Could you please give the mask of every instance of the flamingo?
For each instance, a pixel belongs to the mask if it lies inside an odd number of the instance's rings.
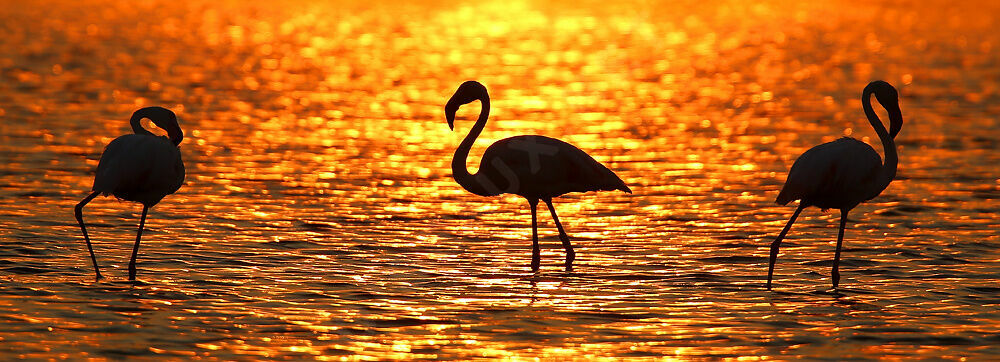
[[[100,194],[114,196],[120,199],[141,203],[143,208],[136,238],[129,265],[129,280],[135,281],[136,275],[136,260],[140,241],[148,209],[155,205],[164,197],[177,191],[184,181],[185,171],[178,146],[184,137],[173,111],[160,107],[147,107],[138,110],[132,114],[130,121],[134,134],[123,135],[113,140],[103,152],[98,165],[91,193],[75,206],[75,215],[79,223],[95,269],[97,280],[102,278],[94,252],[84,223],[82,211],[84,206]],[[145,118],[150,119],[154,124],[167,132],[167,137],[157,136],[142,127],[140,121]]]
[[[770,291],[774,267],[781,242],[802,210],[810,205],[823,209],[834,208],[840,210],[840,223],[837,244],[831,273],[833,288],[837,288],[840,277],[838,268],[848,212],[861,203],[877,196],[887,187],[894,178],[897,170],[898,157],[894,139],[900,130],[903,120],[899,106],[897,90],[887,82],[879,80],[869,83],[862,92],[862,101],[864,113],[880,139],[885,157],[884,164],[877,152],[869,145],[853,138],[845,137],[813,147],[801,155],[793,164],[783,187],[776,199],[776,204],[785,205],[794,200],[800,200],[798,207],[770,247],[770,255],[767,284]],[[872,94],[887,112],[891,124],[888,133],[871,105]]]
[[[612,171],[575,146],[560,140],[538,135],[524,135],[507,138],[496,142],[489,146],[483,155],[477,174],[470,174],[466,167],[466,160],[473,145],[486,125],[490,109],[490,98],[485,86],[476,81],[466,81],[460,85],[445,107],[445,114],[450,129],[454,130],[455,115],[460,106],[477,100],[481,101],[481,110],[477,121],[455,152],[452,162],[453,176],[456,182],[471,193],[482,196],[494,196],[506,193],[518,195],[527,199],[532,217],[532,272],[538,272],[540,264],[540,253],[537,228],[537,205],[540,200],[545,202],[558,229],[559,237],[566,252],[565,269],[571,272],[575,254],[568,235],[562,227],[551,199],[570,192],[606,191],[620,190],[631,194],[629,187]]]

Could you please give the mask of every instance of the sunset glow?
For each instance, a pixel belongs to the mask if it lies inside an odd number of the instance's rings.
[[[989,359],[997,357],[1000,185],[998,56],[1000,3],[929,1],[462,1],[174,1],[38,0],[0,7],[0,239],[0,359],[314,359],[323,360],[500,359],[581,360],[635,358],[682,359],[900,358]],[[634,192],[571,193],[554,201],[577,249],[575,271],[562,271],[563,251],[547,209],[540,211],[541,273],[530,272],[531,217],[523,197],[478,197],[452,179],[451,157],[479,113],[479,102],[461,107],[451,132],[442,110],[451,93],[466,79],[488,86],[492,104],[490,122],[470,152],[468,168],[475,171],[487,146],[510,136],[538,133],[572,143],[615,172]],[[827,293],[839,214],[809,208],[785,243],[776,275],[781,291],[764,291],[768,246],[795,208],[773,204],[795,158],[811,147],[849,135],[883,151],[861,108],[861,89],[878,78],[899,88],[904,125],[897,139],[899,175],[880,196],[854,210],[845,241],[842,290]],[[96,283],[72,207],[89,193],[102,150],[116,137],[131,132],[127,118],[138,108],[156,105],[175,111],[185,135],[180,147],[188,173],[182,188],[151,210],[142,242],[139,284],[124,282],[141,206],[100,197],[87,206],[88,228],[108,279]]]

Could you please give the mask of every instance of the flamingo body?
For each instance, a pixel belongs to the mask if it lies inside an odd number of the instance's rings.
[[[445,106],[445,113],[450,128],[454,129],[455,114],[460,106],[478,100],[483,104],[478,120],[456,150],[452,163],[453,178],[466,190],[481,196],[493,196],[507,193],[522,196],[528,201],[531,210],[533,243],[531,269],[538,272],[540,261],[540,253],[537,231],[537,205],[540,200],[545,202],[559,231],[559,236],[566,253],[565,268],[571,270],[575,255],[572,245],[558,218],[551,199],[572,192],[582,192],[606,190],[620,190],[631,194],[629,187],[609,169],[578,148],[566,142],[545,136],[531,135],[515,136],[498,141],[487,148],[480,162],[479,172],[470,175],[466,167],[466,161],[473,144],[486,125],[490,107],[490,100],[486,87],[475,81],[467,81],[461,85]]]
[[[627,185],[613,172],[580,149],[566,142],[553,138],[537,135],[521,135],[500,140],[488,147],[480,161],[479,174],[495,183],[498,190],[505,190],[509,193],[535,199],[552,198],[573,192],[606,191],[619,190],[631,193]],[[524,149],[537,146],[538,150],[536,164],[532,164],[531,155]],[[518,180],[511,180],[509,175],[516,175]],[[508,167],[509,171],[505,170],[503,164]]]
[[[106,196],[111,195],[124,200],[142,203],[151,207],[159,202],[162,198],[179,190],[185,177],[185,170],[178,147],[165,137],[142,134],[122,135],[109,143],[102,155],[97,168],[92,190]]]
[[[96,172],[91,194],[78,203],[75,209],[75,214],[86,242],[98,280],[102,277],[83,218],[83,207],[98,195],[112,195],[120,199],[142,203],[143,207],[138,230],[129,265],[129,280],[136,280],[136,259],[143,229],[148,210],[155,205],[164,197],[177,191],[184,182],[185,171],[178,146],[183,138],[183,134],[177,122],[176,115],[171,111],[161,107],[147,107],[134,112],[130,120],[134,134],[120,136],[112,141],[103,152]],[[150,119],[153,123],[167,132],[167,137],[157,136],[142,127],[140,121],[145,118]]]
[[[862,105],[867,118],[881,141],[885,157],[884,161],[872,147],[863,142],[847,137],[813,147],[801,155],[793,164],[783,187],[776,199],[776,203],[784,205],[794,200],[800,200],[799,205],[776,239],[771,244],[766,288],[770,289],[775,264],[781,242],[802,210],[807,207],[814,206],[824,209],[834,208],[840,210],[841,216],[836,249],[831,273],[833,288],[837,288],[840,279],[839,263],[848,212],[861,203],[879,195],[895,177],[898,159],[894,138],[900,130],[903,122],[899,107],[897,90],[885,81],[872,81],[862,91]],[[872,107],[870,99],[873,95],[888,113],[891,129],[886,129]]]
[[[850,209],[877,196],[883,190],[873,187],[882,167],[882,159],[870,145],[850,137],[844,137],[837,140],[816,146],[803,153],[793,164],[783,187],[776,199],[776,204],[785,205],[794,200],[801,200],[802,203],[824,209]]]

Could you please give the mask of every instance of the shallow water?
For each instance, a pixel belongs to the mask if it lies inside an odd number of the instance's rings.
[[[1000,191],[1000,80],[996,4],[935,1],[839,1],[817,6],[789,0],[754,5],[744,1],[641,2],[439,2],[381,5],[359,2],[147,1],[128,3],[89,1],[34,1],[0,8],[0,161],[0,358],[118,358],[136,356],[223,359],[381,359],[503,357],[549,358],[806,356],[828,358],[930,357],[988,359],[1000,354],[1000,239],[997,235]],[[518,134],[544,134],[574,143],[616,172],[636,193],[579,193],[557,199],[558,213],[578,249],[574,272],[562,271],[563,252],[548,213],[541,209],[542,272],[530,273],[530,216],[523,198],[471,196],[451,179],[450,157],[478,111],[476,104],[463,107],[455,132],[448,131],[441,108],[458,84],[476,78],[489,87],[493,100],[492,120],[472,152],[470,167],[492,141]],[[861,110],[860,90],[873,79],[885,79],[899,88],[905,124],[899,138],[899,176],[881,196],[853,210],[846,236],[840,289],[831,293],[829,274],[839,214],[806,210],[783,245],[772,293],[763,290],[768,245],[795,208],[772,204],[795,157],[813,145],[848,134],[880,147]],[[103,197],[84,211],[106,279],[96,283],[72,209],[88,192],[103,145],[129,131],[127,119],[135,108],[159,104],[177,112],[186,137],[181,147],[188,174],[184,187],[151,210],[140,251],[138,284],[125,281],[140,206]]]

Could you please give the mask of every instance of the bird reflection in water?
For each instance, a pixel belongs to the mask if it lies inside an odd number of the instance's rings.
[[[776,200],[778,204],[784,205],[794,200],[800,200],[799,205],[779,235],[771,244],[767,283],[766,287],[770,290],[774,267],[781,242],[802,210],[810,205],[823,209],[834,208],[840,210],[841,216],[837,244],[831,273],[833,288],[837,288],[839,281],[839,261],[848,212],[862,202],[870,200],[879,195],[895,177],[898,159],[894,138],[900,130],[903,122],[898,101],[898,91],[885,81],[873,81],[863,89],[862,102],[865,115],[881,140],[885,158],[884,165],[879,155],[871,146],[854,138],[846,137],[811,148],[797,158],[790,170],[786,181]],[[888,113],[890,125],[888,132],[871,105],[872,94]]]
[[[479,196],[494,196],[507,193],[521,196],[528,200],[532,217],[532,271],[537,272],[540,266],[540,253],[537,229],[537,205],[539,200],[545,202],[557,227],[566,254],[565,269],[571,271],[575,255],[569,237],[562,226],[552,203],[552,198],[571,192],[606,191],[620,190],[631,194],[630,188],[612,171],[575,146],[557,139],[536,135],[524,135],[507,138],[490,145],[484,153],[477,174],[470,174],[466,167],[466,159],[476,139],[485,128],[490,110],[490,99],[486,87],[475,81],[465,81],[456,91],[445,106],[445,113],[449,126],[453,131],[456,112],[460,106],[478,100],[482,103],[478,120],[456,150],[452,163],[453,178],[465,189]]]
[[[160,107],[146,107],[134,112],[130,120],[134,134],[120,136],[107,145],[99,161],[91,193],[76,206],[75,213],[87,245],[94,266],[97,280],[102,277],[83,218],[82,208],[98,195],[112,195],[119,199],[141,203],[143,208],[136,238],[129,265],[129,280],[136,280],[136,260],[140,241],[148,209],[155,205],[164,197],[177,191],[184,182],[185,171],[178,146],[184,137],[173,111]],[[157,126],[167,132],[167,137],[157,136],[142,127],[140,120],[148,118]]]

